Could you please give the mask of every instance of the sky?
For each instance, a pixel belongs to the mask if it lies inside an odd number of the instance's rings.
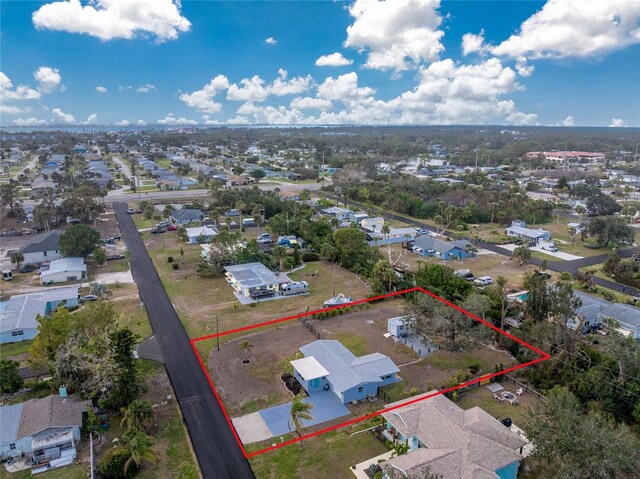
[[[488,1],[454,0],[251,1],[161,0],[75,0],[32,2],[0,1],[0,124],[6,126],[99,125],[332,125],[336,124],[401,125],[479,124],[640,127],[640,2],[636,0],[516,0]]]

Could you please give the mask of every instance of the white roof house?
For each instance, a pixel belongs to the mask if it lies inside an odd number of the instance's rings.
[[[203,238],[205,242],[210,242],[212,238],[218,234],[217,230],[209,226],[205,226],[191,227],[186,228],[187,241],[191,244],[195,244],[199,242],[199,238]]]
[[[329,371],[322,366],[313,356],[303,358],[291,361],[291,365],[295,368],[305,381],[309,381],[315,379],[327,376],[329,375]]]
[[[75,281],[87,278],[87,268],[84,262],[83,258],[73,257],[71,258],[62,258],[51,262],[48,270],[44,271],[40,274],[42,284],[71,281]]]

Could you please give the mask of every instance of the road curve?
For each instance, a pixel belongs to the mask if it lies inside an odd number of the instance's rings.
[[[204,479],[256,479],[235,438],[214,395],[191,347],[190,341],[163,286],[132,219],[126,212],[127,203],[115,203],[114,207],[122,236],[129,250],[133,277],[139,289],[140,296],[145,306],[161,353],[190,437]]]

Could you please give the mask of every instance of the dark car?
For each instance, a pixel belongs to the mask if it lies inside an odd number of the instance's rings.
[[[167,231],[163,228],[156,228],[158,227],[151,229],[151,234],[159,234],[164,233]]]
[[[258,291],[253,291],[249,294],[252,299],[256,299],[268,297],[273,297],[275,294],[275,292],[270,290],[256,290]]]
[[[169,225],[167,228],[168,231],[175,231],[179,228],[175,225]]]
[[[536,270],[534,274],[537,276],[539,276],[546,280],[551,278],[551,274],[547,272]]]
[[[31,264],[25,264],[27,265],[23,265],[19,268],[19,272],[22,273],[29,273],[33,272],[37,270],[37,267]]]

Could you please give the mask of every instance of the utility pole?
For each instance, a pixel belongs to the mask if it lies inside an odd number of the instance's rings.
[[[325,184],[325,151],[323,148],[322,153],[322,171],[321,169],[322,188],[324,188]]]
[[[215,316],[216,324],[216,335],[217,351],[220,351],[219,331],[219,326],[218,315]]]

